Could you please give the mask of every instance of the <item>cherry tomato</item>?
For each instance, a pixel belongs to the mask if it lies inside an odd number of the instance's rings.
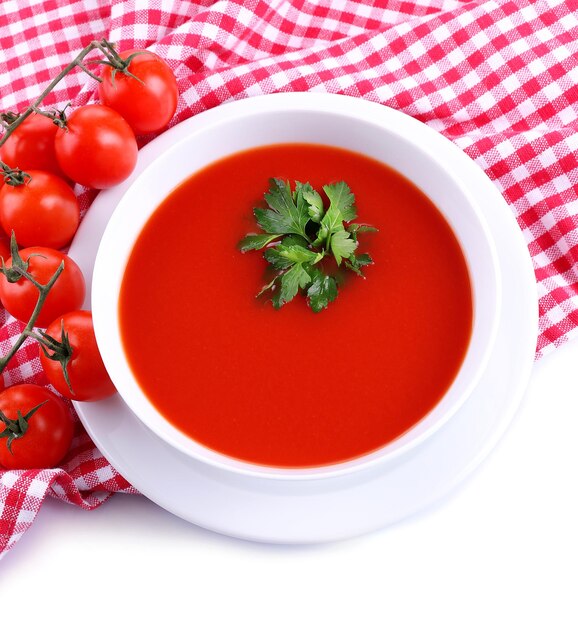
[[[0,393],[0,420],[0,465],[7,469],[38,469],[54,467],[64,458],[71,445],[74,429],[73,419],[64,402],[48,389],[34,384],[23,384],[10,387]],[[8,448],[9,437],[1,435],[6,431],[6,419],[11,420],[11,424],[16,424],[17,431]],[[25,417],[26,427],[18,423],[19,414]]]
[[[178,100],[178,86],[173,72],[164,60],[152,52],[140,50],[130,50],[119,53],[122,58],[126,59],[131,55],[137,53],[130,61],[127,69],[133,76],[117,71],[113,73],[113,68],[106,65],[102,75],[103,82],[99,84],[99,97],[104,104],[114,109],[123,116],[137,135],[155,132],[165,127],[174,115]]]
[[[0,160],[13,168],[18,168],[26,172],[30,170],[39,170],[48,171],[59,176],[64,176],[56,158],[54,144],[55,135],[58,129],[51,119],[39,114],[32,114],[17,127],[0,149]]]
[[[43,246],[53,248],[62,248],[70,243],[79,223],[79,206],[74,192],[65,181],[51,173],[34,170],[26,172],[32,177],[23,184],[17,186],[6,184],[0,189],[0,223],[8,236],[14,231],[19,244],[23,246]]]
[[[20,250],[19,254],[23,261],[29,261],[28,272],[39,284],[47,284],[57,269],[60,263],[64,261],[64,269],[54,284],[43,305],[35,325],[39,327],[45,328],[57,317],[67,312],[81,308],[85,295],[85,282],[81,271],[77,264],[64,253],[46,247],[30,247]],[[0,300],[8,312],[14,317],[25,323],[29,321],[38,299],[38,290],[30,281],[23,277],[14,283],[10,283],[2,273],[0,279]],[[12,267],[13,258],[6,262],[6,268]]]
[[[98,189],[109,188],[125,180],[132,172],[136,164],[138,149],[133,131],[121,115],[109,107],[94,104],[80,107],[71,113],[66,122],[66,128],[58,129],[55,138],[55,151],[60,166],[67,176],[81,185]]]
[[[71,399],[83,401],[93,401],[102,399],[113,394],[116,390],[106,370],[96,342],[91,311],[80,310],[68,313],[54,320],[46,330],[46,334],[58,341],[63,343],[63,332],[66,336],[64,352],[69,357],[66,367],[70,384],[70,388],[66,381],[61,363],[52,359],[40,348],[40,361],[49,381],[60,394]],[[47,350],[49,355],[54,355],[54,350]]]

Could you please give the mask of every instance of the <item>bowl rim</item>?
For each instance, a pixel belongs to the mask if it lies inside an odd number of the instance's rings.
[[[230,102],[201,113],[181,123],[183,136],[147,166],[128,186],[105,229],[95,260],[92,290],[93,316],[97,341],[107,368],[124,401],[141,422],[167,443],[190,457],[225,470],[257,477],[294,480],[327,478],[368,469],[380,463],[391,463],[413,450],[443,426],[459,409],[475,388],[487,365],[496,337],[501,305],[501,280],[494,241],[483,215],[483,206],[467,192],[468,168],[459,168],[464,159],[470,161],[469,157],[447,139],[426,125],[403,113],[380,104],[342,95],[305,92],[272,94]],[[142,413],[130,393],[125,393],[125,375],[129,376],[138,388],[126,359],[121,363],[110,358],[111,345],[122,348],[117,324],[114,325],[114,337],[111,342],[110,322],[119,316],[99,304],[110,289],[106,249],[114,238],[115,225],[132,195],[155,170],[185,143],[223,123],[238,122],[244,118],[266,113],[295,112],[329,113],[347,116],[394,132],[431,158],[439,162],[441,155],[450,166],[444,168],[456,186],[467,199],[490,251],[492,266],[487,270],[493,282],[494,308],[489,337],[473,376],[456,400],[444,414],[415,436],[416,428],[425,422],[438,405],[425,415],[414,426],[392,441],[373,451],[355,458],[328,465],[292,468],[261,465],[227,456],[197,442],[180,431],[160,414],[140,389],[140,395],[156,417],[150,419],[150,413]],[[156,207],[137,220],[140,232]],[[127,258],[136,239],[128,239]],[[124,270],[124,264],[119,274],[119,288]],[[463,361],[471,348],[471,341]],[[413,432],[411,440],[407,435]]]

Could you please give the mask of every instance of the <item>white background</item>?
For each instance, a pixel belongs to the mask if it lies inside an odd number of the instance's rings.
[[[578,345],[575,340],[536,363],[524,402],[499,446],[469,480],[442,502],[405,522],[354,540],[312,547],[285,547],[255,544],[219,536],[182,521],[141,497],[117,496],[92,513],[48,499],[29,533],[0,562],[0,623],[24,626],[42,624],[163,624],[303,626],[372,625],[516,626],[521,625],[576,626],[578,622],[578,404]]]

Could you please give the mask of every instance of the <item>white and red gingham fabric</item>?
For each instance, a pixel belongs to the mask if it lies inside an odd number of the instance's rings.
[[[525,236],[534,262],[540,309],[540,327],[536,353],[539,357],[577,334],[578,318],[578,156],[578,1],[568,0],[470,0],[222,0],[218,1],[168,0],[2,0],[0,7],[0,110],[21,110],[59,70],[93,39],[108,38],[122,49],[148,47],[167,59],[177,75],[181,99],[175,122],[229,100],[280,91],[312,91],[343,93],[391,106],[421,120],[456,143],[484,169],[507,200]],[[0,471],[0,555],[4,554],[31,524],[47,494],[89,509],[99,506],[114,491],[135,491],[105,460],[79,426],[73,448],[60,469],[29,471]],[[84,104],[95,98],[95,82],[83,73],[70,74],[46,101],[46,105]],[[43,383],[34,345],[27,345],[5,374],[6,384],[33,381]],[[21,326],[1,310],[0,348],[5,352]],[[86,210],[94,195],[85,191],[80,196]]]

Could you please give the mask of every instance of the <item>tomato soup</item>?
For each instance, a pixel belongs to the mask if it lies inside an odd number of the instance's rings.
[[[463,361],[472,331],[472,292],[466,262],[454,233],[431,201],[409,181],[385,165],[356,153],[325,146],[289,144],[250,149],[214,163],[187,179],[165,199],[146,224],[132,250],[122,284],[119,303],[122,341],[131,369],[147,397],[169,422],[200,444],[239,460],[276,467],[313,467],[345,461],[372,452],[404,434],[436,405],[454,380]],[[359,251],[371,253],[375,264],[364,269],[365,279],[353,275],[340,287],[338,298],[320,313],[313,313],[301,294],[279,310],[256,296],[265,281],[266,262],[260,252],[240,253],[236,245],[246,233],[258,231],[251,209],[261,205],[271,177],[311,183],[317,190],[327,183],[345,180],[355,195],[359,222],[373,224],[380,232],[364,235]]]

